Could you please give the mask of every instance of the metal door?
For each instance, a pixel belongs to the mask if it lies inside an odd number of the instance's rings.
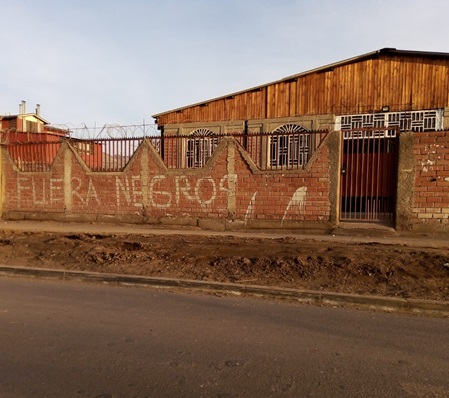
[[[398,129],[381,130],[369,128],[343,131],[341,174],[341,203],[340,220],[345,221],[392,221],[394,217],[394,211],[396,202]]]

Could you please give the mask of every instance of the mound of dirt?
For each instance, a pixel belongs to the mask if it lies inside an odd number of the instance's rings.
[[[0,255],[4,265],[24,266],[138,275],[240,283],[259,285],[362,294],[368,294],[440,300],[449,300],[449,252],[443,249],[410,247],[402,245],[392,245],[368,243],[341,243],[325,242],[308,239],[285,238],[271,239],[234,237],[230,236],[77,234],[34,232],[4,231],[0,233]]]

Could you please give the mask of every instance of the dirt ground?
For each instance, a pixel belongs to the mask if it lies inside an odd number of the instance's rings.
[[[449,250],[444,248],[421,247],[396,244],[333,242],[304,238],[287,237],[271,238],[261,238],[234,236],[139,234],[109,234],[47,232],[31,231],[0,231],[0,261],[5,265],[76,270],[226,282],[313,290],[440,300],[449,301]]]

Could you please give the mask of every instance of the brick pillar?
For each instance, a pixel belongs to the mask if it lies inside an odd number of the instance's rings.
[[[399,137],[398,172],[397,191],[396,214],[396,219],[395,228],[398,230],[411,230],[413,227],[413,202],[414,190],[415,168],[415,162],[413,150],[414,146],[413,136],[413,132],[402,132]]]

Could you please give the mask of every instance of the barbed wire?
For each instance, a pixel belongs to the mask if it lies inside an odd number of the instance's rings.
[[[116,138],[129,138],[153,136],[161,135],[156,124],[140,124],[130,125],[110,124],[106,124],[102,126],[87,126],[85,123],[75,126],[68,124],[53,124],[50,126],[60,130],[67,131],[67,135],[72,138],[89,139]]]

